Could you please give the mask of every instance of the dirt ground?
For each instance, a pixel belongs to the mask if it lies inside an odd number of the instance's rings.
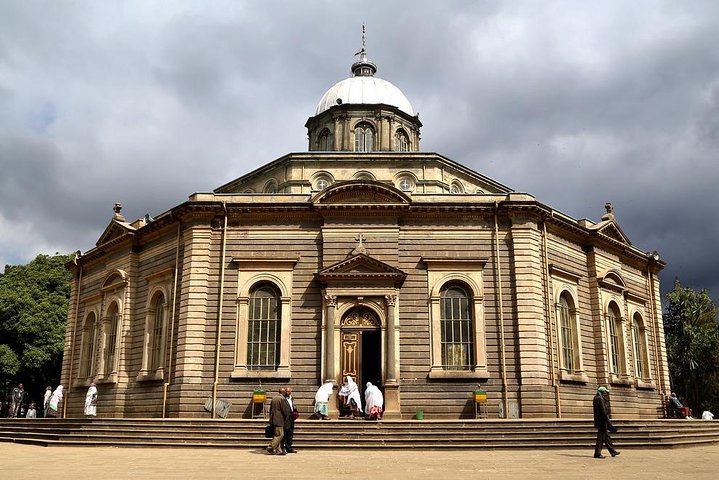
[[[616,479],[719,479],[719,445],[669,449],[627,449],[616,458],[594,459],[591,450],[424,450],[304,450],[284,456],[272,456],[259,449],[244,449],[72,447],[41,447],[0,442],[0,477],[6,479],[68,479],[91,478],[101,480],[124,479],[242,479],[265,478],[312,479],[324,478],[381,479],[489,479],[520,478],[543,479],[557,478]]]

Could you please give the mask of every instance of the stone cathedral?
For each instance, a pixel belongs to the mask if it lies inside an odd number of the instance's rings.
[[[410,418],[421,409],[428,418],[474,418],[473,392],[480,384],[487,393],[486,415],[491,418],[590,417],[596,385],[607,385],[612,391],[612,415],[617,418],[648,418],[660,416],[661,402],[669,383],[657,273],[665,266],[657,254],[634,246],[619,226],[609,203],[600,221],[573,218],[443,156],[420,150],[420,119],[400,89],[379,77],[363,46],[350,76],[328,89],[307,121],[308,152],[290,153],[209,192],[192,194],[187,201],[153,218],[127,221],[117,203],[111,220],[94,247],[67,265],[74,274],[62,373],[66,391],[65,416],[81,417],[86,387],[95,380],[101,400],[99,417],[213,417],[217,413],[204,405],[225,401],[227,418],[251,418],[253,391],[291,385],[302,416],[311,415],[316,388],[328,380],[339,387],[348,374],[363,388],[367,381],[378,385],[385,394],[385,418]],[[337,415],[336,388],[330,406]]]

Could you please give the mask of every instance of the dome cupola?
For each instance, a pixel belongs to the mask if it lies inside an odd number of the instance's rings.
[[[307,122],[310,151],[418,151],[420,121],[406,96],[393,84],[375,76],[378,67],[367,58],[365,27],[363,25],[362,47],[355,55],[360,58],[350,66],[353,76],[337,83],[327,90],[318,103],[314,115]]]

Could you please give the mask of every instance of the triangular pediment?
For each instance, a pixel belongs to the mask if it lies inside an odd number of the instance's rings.
[[[318,272],[317,277],[324,282],[343,280],[373,280],[380,281],[401,282],[405,279],[407,274],[403,271],[365,254],[356,254],[344,260],[327,267]]]
[[[125,235],[134,232],[135,228],[128,223],[116,220],[112,220],[103,232],[100,237],[95,246],[100,246]]]
[[[602,236],[629,246],[632,246],[631,242],[623,231],[614,220],[605,220],[591,227],[596,233]]]

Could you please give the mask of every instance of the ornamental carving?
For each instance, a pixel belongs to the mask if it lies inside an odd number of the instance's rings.
[[[332,307],[336,306],[337,300],[337,296],[331,295],[327,295],[326,294],[325,299],[327,306],[331,306]]]
[[[386,304],[389,306],[395,306],[396,301],[397,297],[396,295],[386,295],[385,298]]]
[[[371,310],[365,309],[360,309],[358,310],[354,310],[348,313],[342,320],[342,326],[374,327],[380,327],[380,322],[376,315]]]

